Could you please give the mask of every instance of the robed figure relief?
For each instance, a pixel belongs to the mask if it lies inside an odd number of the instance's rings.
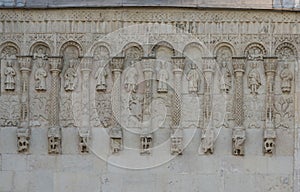
[[[257,64],[252,64],[252,68],[249,73],[248,76],[248,86],[250,90],[250,93],[254,95],[257,95],[258,94],[258,90],[261,85],[261,80],[260,75],[257,69]]]
[[[124,82],[126,91],[129,92],[136,92],[138,77],[138,72],[134,65],[134,63],[132,60],[131,64],[127,70],[127,73],[126,71]]]
[[[194,93],[198,91],[198,86],[200,78],[199,79],[199,74],[197,70],[195,65],[193,63],[191,67],[191,68],[187,75],[188,85],[188,89],[190,93]]]
[[[161,67],[158,73],[158,84],[157,91],[161,93],[164,93],[168,92],[168,88],[167,81],[169,78],[169,76],[168,71],[167,71],[164,63],[161,63]]]

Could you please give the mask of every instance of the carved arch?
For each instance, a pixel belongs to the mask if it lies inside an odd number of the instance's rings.
[[[190,42],[192,43],[188,43],[188,44],[184,46],[183,53],[185,53],[187,49],[193,47],[198,48],[201,52],[202,53],[204,54],[205,50],[204,46],[201,44],[197,42]]]
[[[122,56],[125,56],[126,51],[131,48],[137,48],[141,54],[140,57],[143,57],[144,53],[144,50],[142,46],[138,43],[134,42],[131,42],[127,44],[123,47],[122,52]]]
[[[35,50],[38,46],[43,46],[47,48],[48,50],[47,54],[50,55],[52,53],[51,50],[50,46],[46,43],[41,41],[39,41],[34,43],[30,46],[29,55],[33,55]]]
[[[218,43],[215,47],[213,51],[213,55],[216,56],[217,56],[217,53],[221,48],[226,47],[230,49],[232,54],[232,56],[236,56],[236,51],[234,47],[231,43],[227,42],[220,42],[222,43]]]
[[[286,42],[279,44],[275,50],[275,53],[274,53],[277,57],[279,54],[279,52],[285,48],[288,48],[292,50],[295,57],[299,56],[298,55],[298,52],[296,47],[292,44],[287,42]]]
[[[172,53],[174,57],[175,55],[175,51],[174,46],[170,43],[166,41],[161,41],[155,44],[155,45],[151,47],[150,52],[150,56],[155,56],[156,58],[157,49],[162,46],[162,47],[166,47],[172,50]]]
[[[249,50],[253,48],[257,48],[261,50],[263,55],[265,56],[267,55],[267,51],[265,47],[260,43],[253,42],[255,43],[251,43],[247,45],[244,51],[244,56],[248,56]]]
[[[78,51],[79,56],[83,56],[83,51],[82,46],[78,43],[74,41],[68,41],[63,44],[62,45],[59,50],[60,50],[60,56],[63,56],[63,54],[66,48],[70,46],[76,47]]]
[[[112,52],[113,54],[111,46],[106,42],[100,41],[102,42],[97,42],[91,46],[91,47],[88,51],[88,53],[87,51],[88,56],[93,56],[96,49],[100,47],[105,47],[108,51],[111,56]]]
[[[7,47],[12,47],[16,49],[17,50],[17,54],[20,54],[20,50],[19,46],[15,43],[11,41],[6,41],[8,42],[3,42],[5,43],[1,44],[0,49],[0,54],[2,54],[3,50]],[[1,55],[0,55],[1,57],[3,56]]]

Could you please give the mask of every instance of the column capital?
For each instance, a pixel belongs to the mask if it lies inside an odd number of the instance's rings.
[[[271,72],[276,73],[277,68],[278,64],[278,57],[264,57],[264,68],[266,73],[267,73]]]
[[[113,57],[111,60],[112,71],[115,72],[122,72],[124,66],[122,65],[124,65],[124,61],[125,57]]]
[[[234,70],[234,72],[240,72],[244,73],[245,71],[245,57],[232,57],[233,66]]]
[[[182,72],[184,70],[185,64],[185,57],[176,56],[177,57],[173,56],[175,57],[172,57],[172,62],[174,67],[173,68],[173,72]]]
[[[202,57],[204,63],[204,67],[203,68],[204,72],[214,72],[216,60],[216,57]]]
[[[17,56],[17,59],[20,65],[20,69],[21,73],[23,71],[31,71],[32,65],[32,58],[33,57],[29,56],[19,55],[21,56]]]
[[[81,71],[91,71],[93,63],[93,57],[88,56],[86,57],[82,57],[81,60],[82,67]]]
[[[51,71],[56,71],[60,72],[62,67],[62,60],[63,58],[59,56],[55,57],[56,56],[53,56],[48,58],[50,62],[50,71],[53,72]]]
[[[143,56],[142,61],[143,72],[154,72],[154,68],[156,60],[156,58],[154,57],[144,57]]]

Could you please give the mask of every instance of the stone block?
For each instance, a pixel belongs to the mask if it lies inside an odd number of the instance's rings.
[[[259,192],[264,191],[264,184],[261,182],[260,181],[262,180],[263,176],[254,174],[250,174],[232,173],[225,173],[224,183],[224,191],[236,191],[255,192]]]
[[[267,159],[268,173],[271,174],[285,174],[285,175],[293,172],[293,157],[289,156],[274,156]]]
[[[2,154],[2,170],[5,171],[26,171],[27,169],[28,157],[27,155],[9,154]]]
[[[32,171],[30,175],[30,183],[28,187],[28,191],[33,192],[38,192],[42,191],[45,192],[51,192],[55,191],[53,183],[54,183],[53,174],[54,174],[54,170],[35,170],[37,171]]]
[[[32,172],[22,171],[16,171],[15,173],[14,171],[13,184],[13,191],[16,192],[29,192],[29,187],[33,182],[30,180]]]
[[[65,154],[79,154],[79,132],[78,134],[79,129],[77,128],[62,128],[62,153]]]
[[[60,192],[73,192],[92,191],[101,191],[101,178],[99,173],[95,172],[94,173],[90,172],[78,171],[80,172],[58,172],[54,174],[53,191]]]
[[[105,170],[106,170],[106,162],[100,159],[96,156],[94,154],[90,154],[88,155],[61,155],[57,157],[57,170],[64,172],[77,172],[81,171],[88,172],[94,172],[96,169],[97,171],[95,172],[101,172]]]
[[[32,128],[31,130],[30,143],[30,148],[29,150],[31,154],[36,155],[47,155],[48,153],[48,137],[47,139],[48,128],[40,127],[36,128]]]
[[[52,155],[29,155],[27,158],[28,163],[27,166],[28,167],[27,169],[31,171],[43,171],[56,170],[57,168],[57,162],[58,156]]]
[[[275,152],[276,156],[292,156],[294,153],[294,145],[295,147],[294,141],[295,143],[294,136],[294,132],[293,128],[288,128],[290,129],[277,129],[276,132],[277,136],[276,141],[276,147]]]
[[[13,171],[0,171],[0,191],[3,192],[1,191],[5,192],[8,192],[13,190],[13,177],[14,175]]]
[[[0,153],[9,153],[14,154],[18,153],[17,150],[17,143],[16,128],[14,127],[8,127],[6,128],[1,128],[0,141],[0,147],[1,145],[0,151],[1,149]]]

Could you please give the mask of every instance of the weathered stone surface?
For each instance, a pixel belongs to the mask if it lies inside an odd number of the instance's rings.
[[[163,8],[170,5],[171,1],[102,1],[100,5],[98,1],[49,1],[45,2],[33,1],[5,1],[1,6],[50,7],[55,3],[57,7],[83,6],[119,6],[123,8],[78,9],[74,8],[38,10],[0,9],[0,58],[1,63],[0,114],[0,191],[206,191],[258,191],[298,192],[300,187],[299,118],[299,57],[300,43],[299,38],[300,18],[296,12],[290,12],[213,9],[190,9],[186,7],[232,7],[233,1],[223,1],[172,1],[172,7],[183,7],[187,9]],[[272,9],[272,1],[235,1],[237,7]],[[290,7],[290,2],[284,1],[278,8]],[[159,9],[138,7],[160,5]],[[23,143],[27,144],[26,150],[19,150]]]

